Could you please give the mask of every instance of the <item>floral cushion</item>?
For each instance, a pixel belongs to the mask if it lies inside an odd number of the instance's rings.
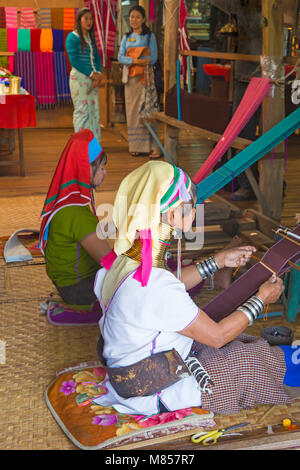
[[[45,392],[46,403],[54,417],[62,429],[75,445],[82,449],[100,449],[126,445],[139,442],[141,447],[146,439],[153,438],[159,438],[163,436],[191,430],[191,435],[195,429],[215,426],[212,412],[198,408],[189,408],[150,416],[132,415],[119,413],[112,407],[103,407],[97,404],[93,403],[93,399],[106,393],[105,382],[105,371],[100,363],[84,363],[57,373],[56,377]]]

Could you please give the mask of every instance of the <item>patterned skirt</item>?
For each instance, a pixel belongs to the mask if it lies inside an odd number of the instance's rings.
[[[143,87],[140,78],[136,76],[137,77],[129,77],[128,81],[125,85],[125,95],[126,117],[128,134],[129,150],[130,152],[149,153],[153,150],[157,151],[159,148],[155,141],[142,122],[139,116],[139,112]],[[157,135],[157,126],[153,123],[150,124]]]
[[[93,133],[99,143],[101,140],[100,117],[99,107],[98,88],[93,89],[89,94],[88,91],[92,83],[92,79],[73,68],[70,74],[70,90],[74,108],[73,117],[73,122],[74,132],[77,132],[83,129],[90,129]]]
[[[211,386],[212,394],[202,393],[202,407],[216,413],[225,414],[237,413],[243,409],[248,409],[260,404],[286,404],[291,402],[290,397],[284,391],[283,382],[286,370],[284,351],[279,347],[270,345],[262,338],[242,334],[219,350],[194,342],[190,356],[195,356],[210,376],[214,385]]]

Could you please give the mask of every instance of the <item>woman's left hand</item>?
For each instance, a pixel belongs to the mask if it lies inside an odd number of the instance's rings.
[[[250,260],[252,253],[256,251],[256,248],[252,246],[244,246],[240,247],[224,250],[220,252],[215,255],[215,259],[220,269],[227,267],[234,267],[243,266]]]

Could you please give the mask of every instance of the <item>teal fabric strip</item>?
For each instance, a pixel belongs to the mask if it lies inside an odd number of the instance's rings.
[[[213,173],[207,177],[197,185],[197,203],[201,203],[214,194],[232,180],[232,175],[237,176],[244,171],[274,148],[300,127],[300,107],[292,113],[238,154]]]
[[[18,51],[30,51],[30,43],[31,45],[30,38],[30,30],[28,29],[18,29]]]

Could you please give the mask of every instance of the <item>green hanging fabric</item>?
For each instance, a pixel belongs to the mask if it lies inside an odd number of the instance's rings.
[[[30,51],[30,29],[18,29],[18,51]]]
[[[0,51],[2,52],[6,52],[8,51],[7,42],[7,30],[4,28],[0,28]],[[9,64],[8,58],[7,56],[0,56],[0,67],[8,68],[8,62]]]

